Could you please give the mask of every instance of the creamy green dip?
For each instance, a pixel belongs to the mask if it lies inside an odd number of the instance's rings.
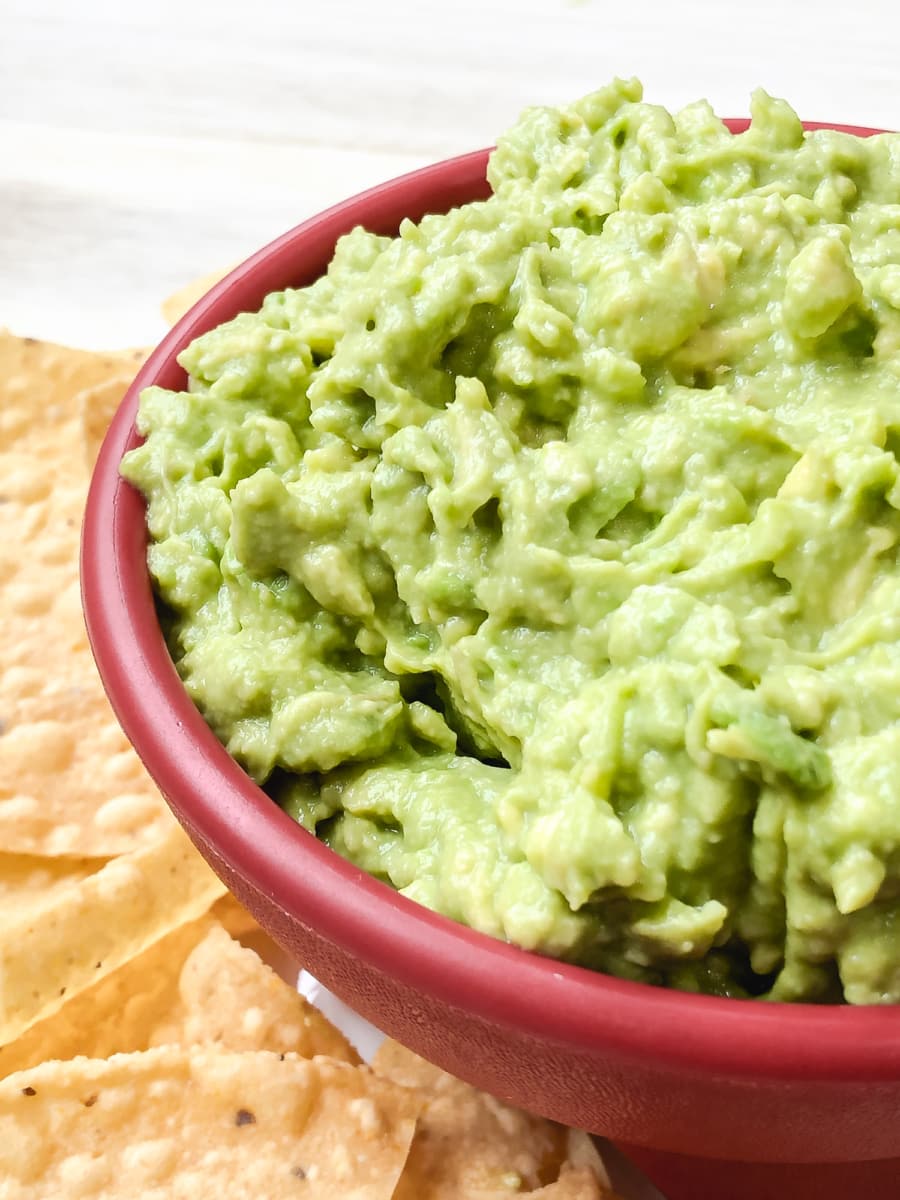
[[[500,142],[489,164],[493,198],[403,226],[395,240],[356,230],[340,241],[328,274],[306,290],[287,290],[195,341],[180,357],[191,379],[188,392],[145,391],[138,425],[146,440],[122,468],[148,499],[151,574],[165,604],[168,642],[187,689],[231,754],[298,820],[349,859],[431,909],[532,950],[630,978],[731,995],[867,1003],[900,1002],[900,135],[859,139],[830,130],[806,134],[788,105],[757,92],[749,131],[734,137],[702,102],[673,115],[643,102],[637,82],[617,82],[565,109],[531,109]]]

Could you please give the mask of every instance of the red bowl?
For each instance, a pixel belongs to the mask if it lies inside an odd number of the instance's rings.
[[[82,588],[88,631],[99,669],[118,719],[173,810],[212,867],[276,939],[342,999],[384,1031],[472,1083],[532,1111],[621,1141],[673,1200],[738,1200],[742,1197],[897,1197],[900,1186],[900,1011],[896,1008],[819,1007],[730,1000],[687,994],[626,982],[546,959],[469,930],[408,900],[339,857],[287,817],[234,763],[193,706],[175,672],[158,624],[147,568],[143,500],[117,473],[121,456],[140,441],[134,427],[139,392],[150,383],[180,390],[186,382],[175,356],[197,335],[260,303],[268,291],[308,284],[326,269],[336,238],[358,224],[390,235],[402,221],[488,195],[485,150],[412,173],[339,204],[272,242],[218,284],[184,317],[149,358],[122,403],[99,456],[86,508],[82,554]]]

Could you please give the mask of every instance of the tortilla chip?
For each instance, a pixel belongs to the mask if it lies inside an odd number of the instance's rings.
[[[0,1045],[11,1042],[29,1027],[62,1007],[66,996],[76,994],[113,971],[178,926],[203,914],[225,889],[193,847],[179,826],[173,824],[159,842],[107,862],[100,870],[57,891],[50,902],[36,909],[9,905],[0,918]]]
[[[245,1054],[167,1047],[139,1054],[45,1064],[0,1082],[0,1171],[4,1200],[66,1200],[73,1197],[133,1200],[136,1196],[295,1200],[300,1196],[339,1200],[390,1200],[407,1156],[420,1103],[416,1094],[375,1077],[365,1068],[263,1052]]]
[[[158,840],[174,821],[113,716],[91,656],[82,619],[78,575],[80,524],[88,483],[88,470],[77,450],[85,391],[136,371],[139,352],[100,356],[0,334],[0,577],[0,661],[0,731],[0,844],[4,851],[30,855],[70,855],[77,858],[110,857]]]
[[[230,892],[213,906],[212,914],[240,944],[254,950],[261,959],[276,972],[279,977],[295,987],[297,983],[299,968],[295,959],[271,938]]]
[[[263,932],[258,923],[252,915],[231,892],[227,892],[210,908],[211,916],[229,932],[232,937],[244,944],[244,939],[253,937],[258,934]]]
[[[409,1088],[421,1089],[426,1099],[411,1151],[394,1200],[456,1200],[461,1196],[483,1200],[520,1193],[550,1198],[575,1197],[596,1200],[609,1196],[607,1174],[588,1136],[523,1112],[469,1086],[388,1039],[377,1052],[372,1065],[377,1074]]]
[[[229,267],[214,272],[192,281],[168,297],[161,305],[161,310],[164,320],[170,325],[174,326],[208,291],[234,268]]]
[[[83,443],[84,459],[88,471],[92,470],[109,426],[134,377],[135,371],[115,375],[81,392],[77,398],[80,411],[80,421]]]
[[[115,375],[131,372],[133,377],[147,352],[137,349],[102,354],[70,348],[32,338],[20,338],[0,328],[0,445],[8,449],[15,443],[22,450],[46,449],[47,435],[59,421],[77,414],[76,397],[83,391]]]
[[[35,913],[45,906],[52,904],[58,894],[67,892],[71,886],[99,870],[107,860],[101,859],[59,859],[0,853],[0,930],[16,908],[26,908]]]
[[[614,1194],[598,1182],[596,1175],[585,1167],[575,1167],[566,1161],[562,1167],[557,1180],[530,1193],[531,1200],[609,1200],[615,1200]],[[507,1200],[510,1192],[481,1193],[477,1200]],[[476,1200],[474,1194],[470,1200]]]
[[[47,678],[44,670],[29,665],[47,654],[47,637],[36,623],[29,637],[24,630],[0,689],[0,704],[5,713],[6,731],[0,739],[0,843],[10,850],[30,854],[110,857],[159,839],[175,822],[115,720],[86,647],[62,644],[58,651],[65,660],[55,678]],[[51,624],[58,635],[66,624],[58,604]],[[13,688],[34,690],[31,696],[9,695]],[[72,630],[84,637],[72,619]]]
[[[142,953],[66,1002],[58,1012],[34,1025],[9,1045],[0,1047],[0,1077],[37,1065],[44,1060],[82,1057],[103,1058],[166,1044],[189,1045],[215,1043],[220,1049],[295,1052],[304,1057],[327,1055],[355,1065],[360,1061],[346,1039],[292,987],[278,978],[253,951],[243,948],[209,915],[174,930]]]
[[[169,1019],[169,1011],[178,1001],[178,985],[180,973],[189,954],[214,926],[213,918],[204,916],[171,932],[140,954],[67,1000],[59,1010],[33,1025],[14,1041],[0,1047],[0,1077],[32,1067],[47,1059],[69,1059],[80,1055],[99,1059],[117,1053],[143,1050],[150,1046],[153,1032]]]
[[[178,1002],[172,1006],[167,1019],[151,1034],[150,1045],[172,1042],[187,1045],[209,1042],[229,1050],[270,1050],[278,1052],[294,1052],[305,1058],[323,1054],[356,1065],[361,1060],[342,1034],[293,987],[284,982],[253,950],[241,946],[221,927],[213,927],[188,957],[180,974]]]

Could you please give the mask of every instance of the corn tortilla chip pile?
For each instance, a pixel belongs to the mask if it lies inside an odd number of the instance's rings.
[[[309,1059],[263,1051],[246,1054],[169,1046],[103,1060],[76,1060],[66,1068],[49,1063],[0,1084],[0,1172],[9,1173],[9,1197],[57,1196],[77,1182],[84,1196],[267,1196],[390,1197],[401,1173],[413,1133],[419,1104],[415,1094],[375,1078],[370,1072],[324,1058]]]
[[[3,606],[0,641],[3,668],[0,684],[0,845],[3,851],[36,855],[108,858],[155,842],[172,820],[114,719],[93,665],[81,615],[77,568],[81,515],[90,475],[82,430],[91,395],[113,380],[120,399],[142,356],[140,352],[100,356],[0,334],[0,584]]]
[[[589,1200],[607,1196],[604,1170],[590,1139],[507,1107],[444,1074],[393,1043],[386,1043],[370,1070],[343,1036],[266,963],[277,961],[278,950],[209,870],[171,815],[112,716],[90,654],[81,616],[77,563],[81,517],[89,475],[105,430],[141,359],[140,351],[98,356],[0,333],[0,651],[3,667],[0,683],[0,1200],[120,1197],[319,1197],[346,1200],[495,1200],[515,1194],[550,1200]]]

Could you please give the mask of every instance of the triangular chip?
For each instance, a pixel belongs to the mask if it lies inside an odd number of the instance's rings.
[[[216,901],[211,910],[211,915],[237,940],[245,944],[245,938],[253,938],[262,933],[261,927],[252,915],[231,892],[227,893]]]
[[[100,870],[107,860],[103,859],[86,859],[58,858],[0,853],[0,938],[4,926],[28,913],[35,916],[41,908],[50,905],[59,893],[67,893],[70,887]]]
[[[240,945],[221,927],[213,927],[190,954],[179,977],[178,1002],[172,1006],[167,1019],[153,1032],[149,1044],[162,1044],[169,1041],[185,1045],[210,1042],[230,1050],[268,1050],[297,1053],[306,1058],[321,1054],[356,1064],[360,1059],[345,1038],[311,1005],[259,958],[253,950]]]
[[[46,1064],[0,1081],[0,1193],[4,1200],[132,1200],[136,1197],[232,1200],[295,1200],[306,1195],[321,1200],[391,1200],[411,1143],[420,1101],[416,1094],[372,1075],[366,1068],[263,1052],[238,1054],[167,1047],[138,1054]]]
[[[278,978],[255,953],[239,944],[209,915],[174,930],[142,953],[71,999],[57,1012],[34,1025],[12,1043],[0,1047],[0,1077],[50,1059],[67,1059],[80,1055],[98,1059],[169,1043],[185,1046],[214,1042],[220,1049],[295,1052],[306,1058],[323,1054],[355,1065],[360,1060],[345,1038],[289,984]]]
[[[174,821],[118,725],[107,701],[89,649],[81,611],[78,570],[80,528],[89,475],[83,456],[78,451],[86,389],[101,389],[113,379],[115,391],[137,370],[142,351],[100,356],[0,333],[0,607],[0,662],[0,845],[6,853],[109,857],[157,840]]]
[[[180,973],[189,954],[214,926],[213,918],[205,916],[179,927],[121,966],[65,1001],[60,1009],[33,1025],[13,1041],[0,1047],[0,1077],[34,1066],[47,1059],[69,1059],[80,1055],[95,1058],[105,1058],[117,1053],[148,1049],[154,1031],[167,1021],[173,1005],[177,1004]]]
[[[51,901],[36,913],[27,911],[0,923],[0,1045],[11,1041],[37,1021],[62,1007],[67,996],[81,991],[137,955],[174,928],[203,914],[225,889],[197,853],[180,827],[173,824],[158,843],[109,861],[100,870],[57,891]]]
[[[609,1196],[608,1179],[601,1160],[587,1136],[516,1109],[468,1085],[422,1059],[390,1039],[378,1050],[372,1065],[376,1073],[399,1084],[422,1091],[426,1099],[408,1161],[395,1194],[395,1200],[489,1200],[506,1195],[533,1195],[544,1200],[598,1200]]]
[[[7,449],[15,444],[21,449],[38,450],[46,445],[48,434],[59,421],[77,415],[79,393],[115,375],[135,374],[146,355],[142,349],[100,353],[71,348],[29,337],[22,338],[0,328],[0,445]]]
[[[290,983],[293,989],[297,984],[299,968],[295,959],[272,938],[230,892],[215,903],[211,913],[239,943],[250,948],[283,979]]]
[[[76,399],[79,407],[85,462],[89,471],[93,469],[98,453],[110,424],[124,396],[134,377],[135,371],[115,375],[81,392]]]
[[[162,316],[169,325],[173,326],[217,283],[233,268],[229,267],[193,280],[168,297],[161,305]]]

